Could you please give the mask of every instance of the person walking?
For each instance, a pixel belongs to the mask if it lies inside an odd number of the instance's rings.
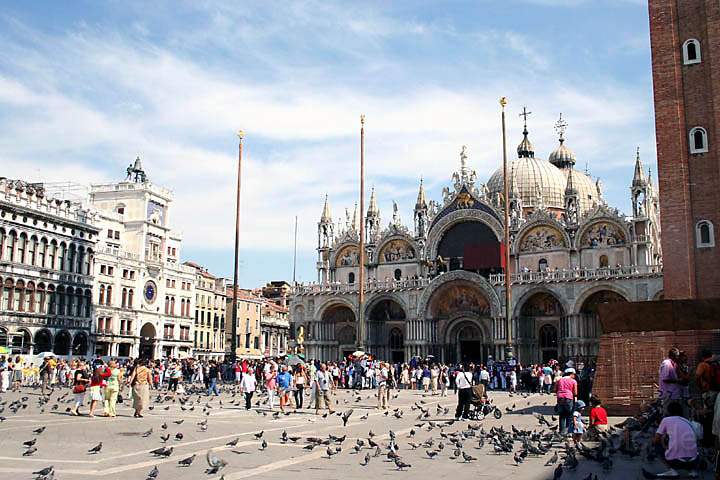
[[[377,408],[380,410],[388,410],[388,384],[389,372],[385,364],[381,363],[379,367],[377,372],[378,396],[378,403]]]
[[[245,399],[245,407],[247,411],[251,409],[252,398],[257,386],[257,383],[254,372],[252,368],[248,368],[246,372],[242,373],[242,376],[240,384],[241,391],[244,395]]]
[[[290,392],[292,381],[293,376],[289,373],[287,365],[283,365],[280,372],[277,376],[277,390],[279,398],[280,408],[281,412],[285,414],[285,406],[290,404]]]
[[[578,391],[574,368],[567,368],[564,373],[563,377],[555,384],[557,401],[556,408],[556,412],[559,417],[559,433],[565,436],[572,427],[574,402],[577,400]]]
[[[458,393],[458,403],[455,414],[455,420],[468,419],[469,410],[472,399],[472,377],[471,373],[466,371],[463,365],[459,365],[456,374],[455,381]]]
[[[41,382],[41,393],[44,397],[46,394],[46,389],[50,386],[51,375],[53,374],[53,370],[52,366],[50,362],[50,358],[46,356],[43,358],[43,362],[41,366],[39,371]]]
[[[132,373],[128,379],[127,383],[132,386],[132,391],[134,415],[135,418],[143,418],[142,412],[149,402],[149,391],[152,380],[152,375],[151,371],[147,366],[147,361],[143,359],[139,360]]]
[[[274,409],[274,404],[275,396],[277,392],[277,373],[274,367],[271,363],[269,368],[264,374],[264,385],[268,396],[267,401],[268,406],[270,410]]]
[[[120,386],[123,379],[123,372],[118,367],[117,360],[110,360],[108,363],[108,367],[110,374],[107,378],[107,384],[104,393],[104,416],[109,417],[116,417],[116,407]]]
[[[316,395],[316,403],[315,407],[316,411],[316,415],[318,415],[321,408],[327,407],[330,415],[334,413],[332,406],[330,395],[331,384],[331,378],[329,373],[325,364],[321,364],[320,368],[316,373],[314,384]]]
[[[219,390],[218,383],[221,379],[220,369],[218,367],[217,362],[211,359],[209,367],[208,372],[209,385],[207,391],[207,396],[211,396],[211,393],[218,397],[220,393]]]
[[[304,402],[304,391],[307,380],[304,367],[299,363],[295,368],[294,379],[294,397],[296,409],[302,409]]]
[[[97,360],[98,363],[95,367],[92,374],[90,384],[90,397],[91,401],[89,411],[89,417],[94,418],[94,413],[98,403],[104,402],[104,398],[102,388],[105,383],[105,379],[111,375],[109,370],[101,360]]]
[[[77,369],[75,371],[73,381],[73,392],[75,399],[75,406],[71,413],[76,416],[80,415],[79,408],[83,405],[87,385],[90,381],[84,361],[79,361]]]

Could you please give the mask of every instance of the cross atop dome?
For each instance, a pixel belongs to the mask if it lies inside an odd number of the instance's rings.
[[[555,127],[556,132],[559,134],[559,139],[560,143],[564,143],[564,134],[566,130],[568,125],[566,121],[562,118],[562,113],[560,113],[559,120],[556,122]]]
[[[527,118],[532,112],[527,111],[527,107],[523,107],[523,112],[518,116],[524,117],[523,141],[517,147],[518,158],[534,158],[534,148],[528,137],[527,122]]]

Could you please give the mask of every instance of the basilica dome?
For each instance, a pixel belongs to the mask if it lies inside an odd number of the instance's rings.
[[[562,171],[545,160],[529,157],[524,157],[512,160],[508,166],[511,176],[510,185],[513,190],[519,194],[523,207],[536,207],[539,203],[539,196],[542,196],[542,204],[547,208],[553,208],[560,209],[564,208],[564,193],[567,180]],[[498,193],[502,195],[504,187],[503,169],[499,168],[490,178],[487,184],[487,188],[493,197]]]

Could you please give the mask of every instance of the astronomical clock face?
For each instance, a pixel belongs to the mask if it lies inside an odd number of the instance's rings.
[[[144,287],[144,297],[147,303],[152,303],[155,301],[157,293],[157,288],[156,284],[152,281],[148,281]]]

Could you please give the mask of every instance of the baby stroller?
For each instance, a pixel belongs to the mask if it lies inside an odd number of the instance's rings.
[[[485,385],[479,384],[472,387],[472,397],[469,414],[469,418],[476,420],[481,420],[491,414],[497,419],[502,418],[502,413],[492,402],[487,395]]]

